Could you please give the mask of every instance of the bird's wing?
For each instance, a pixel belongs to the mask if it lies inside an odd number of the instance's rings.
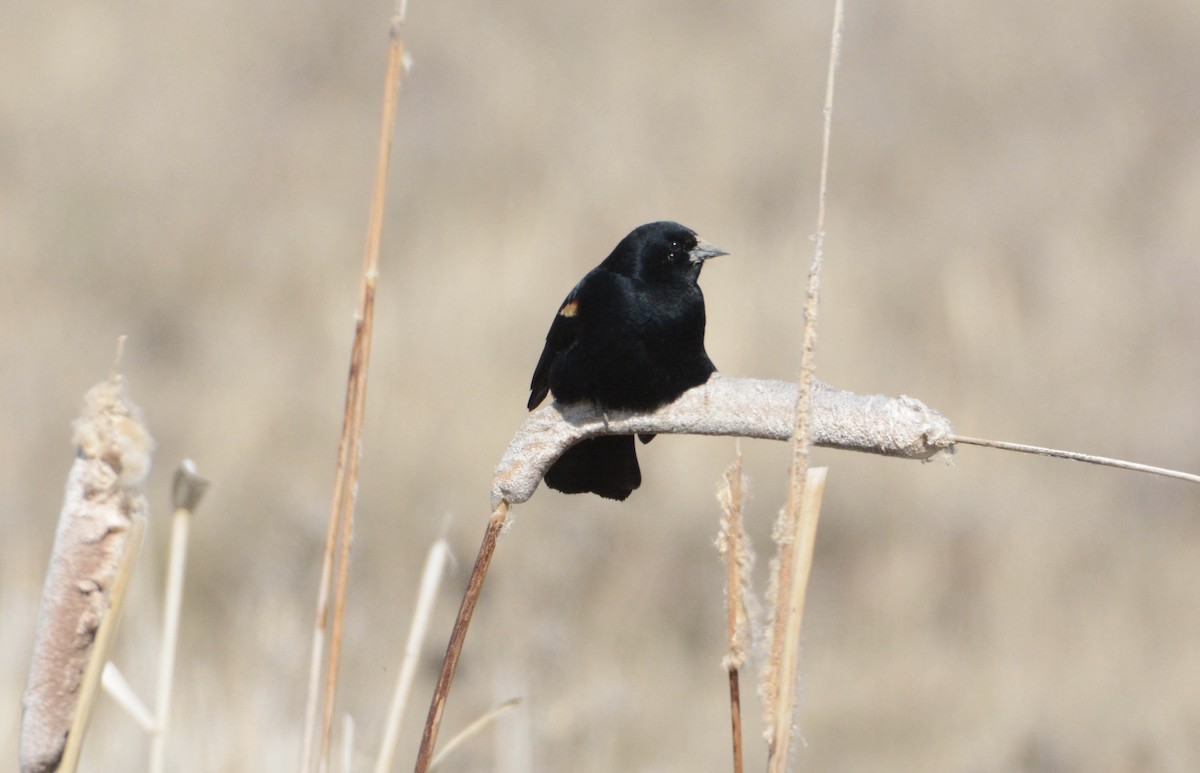
[[[568,295],[557,312],[547,335],[545,346],[534,371],[531,381],[531,393],[527,406],[531,411],[545,399],[550,389],[549,382],[550,372],[556,358],[574,342],[578,325],[579,302],[578,297],[582,281]]]

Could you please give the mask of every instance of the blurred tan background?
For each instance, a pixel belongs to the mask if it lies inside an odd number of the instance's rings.
[[[37,602],[70,457],[69,427],[85,390],[108,373],[117,335],[129,334],[123,370],[160,446],[149,486],[154,517],[115,660],[149,699],[173,465],[190,456],[213,484],[193,530],[170,756],[176,771],[287,771],[297,764],[312,611],[338,432],[375,150],[389,6],[217,2],[197,5],[12,5],[0,30],[0,547],[0,759],[12,760]],[[354,716],[363,762],[375,752],[427,545],[445,530],[459,561],[445,587],[406,726],[399,769],[408,769],[450,621],[486,520],[490,472],[523,416],[529,376],[560,298],[637,223],[677,218],[733,254],[704,270],[711,357],[729,375],[794,378],[798,362],[798,302],[811,251],[831,4],[622,1],[604,3],[413,2],[407,34],[414,67],[401,92],[369,395],[340,708]],[[1200,360],[1200,8],[1193,1],[1018,3],[850,3],[837,93],[818,366],[820,378],[855,391],[914,395],[945,411],[961,432],[1068,448],[1198,471]],[[816,460],[831,467],[805,627],[798,769],[821,771],[1197,771],[1200,759],[1200,491],[1191,485],[1080,465],[964,448],[953,468],[820,450]],[[641,453],[645,484],[625,505],[539,490],[501,542],[450,701],[443,738],[494,704],[519,695],[523,707],[455,758],[452,771],[729,771],[721,567],[714,550],[717,480],[734,453],[732,439],[662,438]],[[764,569],[770,522],[783,499],[786,445],[746,442],[750,519]],[[89,734],[84,771],[140,769],[148,746],[130,721],[104,701]],[[748,770],[762,770],[759,713],[747,698]]]

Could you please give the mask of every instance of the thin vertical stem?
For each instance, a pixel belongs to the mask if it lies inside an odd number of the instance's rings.
[[[735,668],[728,671],[730,695],[733,766],[734,773],[743,773],[742,728],[739,679],[739,669]]]
[[[844,23],[843,0],[835,0],[823,117],[822,154],[819,182],[817,223],[813,238],[814,250],[806,288],[801,359],[786,505],[776,523],[774,537],[778,547],[770,653],[764,681],[764,696],[772,729],[768,763],[770,771],[783,771],[786,765],[794,706],[794,671],[786,665],[789,650],[794,653],[797,643],[788,639],[793,627],[790,613],[795,609],[795,592],[804,590],[793,585],[801,569],[807,577],[807,568],[797,565],[796,542],[799,533],[815,526],[816,512],[812,513],[813,524],[802,523],[805,514],[800,505],[806,498],[811,440],[812,385],[815,369],[816,322],[819,304],[820,276],[823,263],[827,196],[835,78]],[[795,623],[795,636],[799,636],[798,619]]]
[[[385,734],[376,762],[375,773],[387,773],[392,770],[403,717],[425,635],[438,589],[449,557],[449,549],[444,539],[440,539],[430,548],[422,575],[417,601],[399,675],[385,725]]]
[[[344,407],[343,430],[339,443],[329,521],[323,555],[312,646],[301,767],[303,773],[312,770],[312,751],[315,744],[317,706],[320,694],[321,663],[327,622],[330,627],[329,656],[325,671],[324,705],[318,762],[321,769],[327,770],[341,650],[341,635],[355,503],[369,361],[386,189],[398,92],[404,61],[403,27],[407,5],[405,0],[398,0],[391,22],[377,163],[362,271],[362,283]],[[330,621],[329,600],[332,585],[334,604]],[[333,583],[335,560],[337,564],[336,587]]]
[[[747,612],[748,579],[753,563],[753,553],[744,528],[742,514],[744,478],[742,470],[742,457],[739,444],[733,462],[724,474],[724,485],[718,495],[723,511],[716,546],[726,564],[727,650],[723,663],[728,672],[730,695],[733,767],[734,773],[741,773],[743,768],[741,704],[740,699],[739,670],[746,660],[749,616]]]
[[[778,666],[776,702],[769,746],[768,773],[786,773],[793,731],[793,717],[796,701],[797,678],[799,666],[800,635],[822,498],[824,490],[827,468],[809,469],[796,525],[792,573],[786,582],[785,606],[784,616],[776,621],[776,636],[782,640],[783,648]]]
[[[192,514],[208,486],[208,482],[196,475],[195,465],[190,460],[184,460],[175,471],[172,492],[173,512],[163,619],[163,630],[156,681],[155,711],[156,715],[149,770],[153,773],[161,773],[166,768],[166,748],[170,719],[170,707],[187,552]]]

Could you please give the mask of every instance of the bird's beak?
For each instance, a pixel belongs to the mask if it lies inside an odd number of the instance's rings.
[[[701,239],[699,239],[697,244],[689,253],[690,262],[700,264],[711,258],[729,254],[729,253]]]

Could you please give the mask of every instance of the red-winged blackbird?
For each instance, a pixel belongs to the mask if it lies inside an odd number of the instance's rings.
[[[533,373],[528,408],[533,409],[551,392],[560,404],[590,400],[604,410],[650,411],[674,400],[690,388],[704,383],[716,369],[704,349],[705,311],[703,295],[697,282],[704,260],[727,253],[700,239],[693,231],[677,223],[664,221],[641,225],[624,238],[599,266],[588,273],[571,291],[559,309],[547,335],[545,347]],[[623,500],[642,482],[632,435],[598,437],[578,443],[566,451],[544,476],[548,486],[565,493],[591,492],[610,499]],[[640,437],[647,443],[654,435]]]

